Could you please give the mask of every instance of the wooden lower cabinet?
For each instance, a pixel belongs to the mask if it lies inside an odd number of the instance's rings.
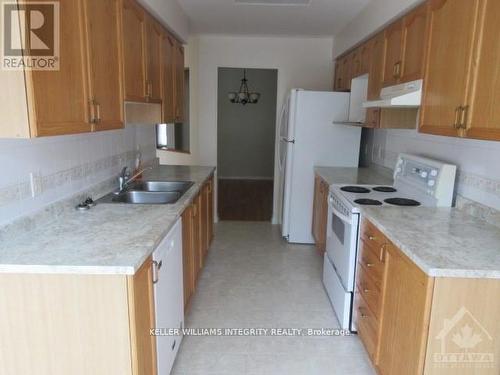
[[[151,258],[148,258],[135,275],[26,274],[0,274],[0,317],[0,373],[5,375],[24,374],[51,375],[81,375],[96,374],[119,375],[156,375],[156,354],[155,337],[150,335],[150,328],[154,328],[154,306]]]
[[[193,205],[189,205],[184,211],[182,215],[182,226],[183,248],[183,276],[184,298],[184,302],[185,310],[188,305],[191,297],[195,290],[196,278],[195,270],[194,235]]]
[[[319,253],[322,254],[326,251],[326,232],[327,228],[328,206],[328,200],[329,186],[327,182],[323,180],[320,176],[316,175],[315,178],[314,197],[313,204],[313,210],[312,233],[315,240],[316,247]]]
[[[396,374],[401,375],[422,374],[424,364],[430,311],[430,304],[432,296],[433,279],[429,278],[397,249],[389,244],[385,253],[386,275],[384,287],[384,296],[381,316],[379,352],[377,365],[381,374]]]
[[[500,280],[492,279],[438,278],[430,277],[417,266],[369,221],[363,220],[360,237],[361,241],[357,272],[353,316],[361,339],[379,375],[498,375],[500,371],[500,345],[498,341],[500,330],[498,319],[500,315]]]
[[[144,263],[135,275],[128,278],[130,321],[132,360],[133,374],[145,374],[150,375],[156,374],[157,370],[156,353],[156,337],[150,334],[150,329],[155,327],[155,310],[152,269],[152,260],[150,256]]]
[[[214,235],[214,183],[214,179],[215,178],[211,177],[208,183],[208,188],[207,192],[208,198],[208,240],[209,246],[211,245]]]
[[[190,206],[186,208],[182,216],[183,228],[183,244],[184,296],[185,312],[189,306],[189,302],[196,289],[196,284],[200,273],[204,265],[213,236],[213,176],[202,186],[200,191],[194,199]]]

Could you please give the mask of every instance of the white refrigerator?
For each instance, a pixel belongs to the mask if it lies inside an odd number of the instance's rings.
[[[281,111],[279,127],[279,152],[280,188],[282,199],[281,219],[282,235],[287,241],[292,243],[313,244],[314,240],[312,234],[313,198],[314,192],[314,166],[349,167],[358,167],[361,132],[361,127],[339,124],[348,120],[350,93],[309,91],[298,89],[292,89]]]

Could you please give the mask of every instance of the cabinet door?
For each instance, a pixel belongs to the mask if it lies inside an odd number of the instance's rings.
[[[427,20],[427,2],[414,10],[404,17],[403,22],[403,42],[402,61],[400,82],[407,82],[423,78],[423,69],[426,40]]]
[[[149,101],[158,103],[162,101],[161,94],[162,89],[161,84],[161,56],[162,34],[162,30],[160,26],[152,17],[148,16],[147,18],[146,49],[146,94]]]
[[[391,245],[387,245],[385,262],[385,280],[383,288],[383,299],[381,317],[380,343],[378,361],[378,367],[382,375],[419,375],[423,373],[427,333],[428,331],[432,293],[433,279],[429,278],[398,250]]]
[[[105,130],[123,128],[123,110],[121,62],[120,58],[121,54],[120,45],[121,33],[120,29],[119,8],[119,0],[89,0],[84,1],[87,30],[91,96],[94,104],[94,130]]]
[[[193,216],[193,241],[195,265],[195,279],[198,280],[199,273],[203,266],[202,238],[201,235],[201,221],[202,217],[201,212],[201,197],[199,193],[193,201],[193,207],[194,211]]]
[[[361,60],[360,56],[361,50],[360,48],[356,48],[350,55],[351,57],[351,77],[354,78],[360,75],[361,73]]]
[[[175,96],[174,85],[175,63],[175,46],[174,39],[169,35],[165,33],[163,36],[162,47],[162,86],[163,90],[162,95],[162,103],[163,121],[166,123],[171,123],[175,122]]]
[[[372,39],[372,48],[369,78],[368,87],[368,94],[367,96],[368,100],[376,100],[380,98],[380,93],[382,86],[384,63],[384,34],[380,33]]]
[[[319,215],[320,206],[319,202],[320,202],[321,179],[319,176],[315,176],[314,185],[313,209],[312,230],[312,234],[315,241],[316,246],[318,249],[319,241],[319,221],[320,213]]]
[[[326,233],[327,229],[328,207],[328,201],[329,187],[328,183],[321,179],[321,187],[322,189],[320,197],[320,201],[319,203],[320,207],[319,212],[320,212],[319,223],[319,237],[320,247],[319,249],[321,253],[324,253],[326,249]]]
[[[214,178],[212,177],[209,182],[208,185],[208,230],[209,246],[211,245],[214,235],[214,197],[213,193],[214,189]]]
[[[185,309],[188,305],[191,297],[194,292],[195,284],[194,255],[193,232],[193,210],[192,206],[188,206],[184,211],[182,215],[182,227],[183,249],[183,274],[184,296],[184,303]]]
[[[341,91],[342,89],[342,65],[341,61],[337,59],[335,63],[334,83],[333,89],[335,90],[333,91]]]
[[[370,70],[370,66],[372,58],[372,39],[364,44],[359,48],[360,69],[359,73],[360,75],[367,74],[368,74]]]
[[[79,133],[91,131],[90,116],[90,96],[88,90],[88,70],[86,57],[85,32],[82,2],[78,1],[64,1],[59,3],[60,9],[60,69],[56,71],[27,71],[28,100],[30,104],[30,123],[32,136],[48,136]]]
[[[152,260],[150,256],[133,276],[128,278],[128,285],[130,306],[129,307],[131,331],[132,365],[134,374],[157,374],[156,361],[156,341],[155,336],[151,336],[149,332],[151,328],[155,328],[155,312],[153,282],[152,265]]]
[[[403,30],[403,20],[399,20],[388,27],[385,31],[384,64],[383,87],[397,84],[400,76],[401,62],[401,57]]]
[[[352,56],[349,54],[342,59],[342,90],[346,91],[350,90],[351,86],[352,74],[351,66],[352,62]]]
[[[133,0],[123,0],[122,18],[123,38],[123,56],[124,72],[125,100],[147,102],[146,94],[145,53],[145,34],[146,30],[145,17],[145,11]]]
[[[366,112],[366,118],[365,122],[364,127],[371,128],[378,128],[380,125],[380,116],[381,112],[380,108],[368,108]]]
[[[480,0],[461,1],[453,0],[430,0],[429,5],[429,19],[428,38],[424,77],[424,90],[421,109],[420,124],[420,132],[452,136],[460,135],[455,125],[459,121],[457,116],[459,107],[463,105],[466,100],[472,61],[471,60],[475,26]]]
[[[175,91],[175,122],[179,123],[183,121],[184,109],[184,49],[182,45],[176,42],[175,55],[175,79],[174,83]]]
[[[203,263],[205,263],[205,259],[208,251],[209,242],[208,241],[208,184],[205,184],[200,193],[201,197],[201,241],[202,249]]]
[[[498,18],[500,14],[500,1],[489,0],[485,2],[482,14],[483,23],[481,24],[482,29],[477,34],[479,38],[477,44],[480,49],[477,53],[477,66],[474,76],[474,86],[467,101],[471,108],[467,108],[463,120],[465,126],[467,126],[467,137],[494,140],[500,140],[500,106],[497,104],[500,97],[500,44],[498,40],[500,29]],[[467,112],[470,112],[470,119],[467,118]]]

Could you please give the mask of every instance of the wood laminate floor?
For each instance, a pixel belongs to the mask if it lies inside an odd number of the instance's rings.
[[[271,221],[273,204],[273,180],[246,180],[224,179],[218,179],[218,212],[220,220],[247,221]]]

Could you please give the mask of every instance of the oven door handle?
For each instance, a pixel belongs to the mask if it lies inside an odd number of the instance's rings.
[[[329,199],[329,206],[333,214],[339,218],[344,222],[348,224],[352,224],[352,218],[350,218],[347,216],[343,214],[334,207],[333,202],[333,200],[330,196]]]

